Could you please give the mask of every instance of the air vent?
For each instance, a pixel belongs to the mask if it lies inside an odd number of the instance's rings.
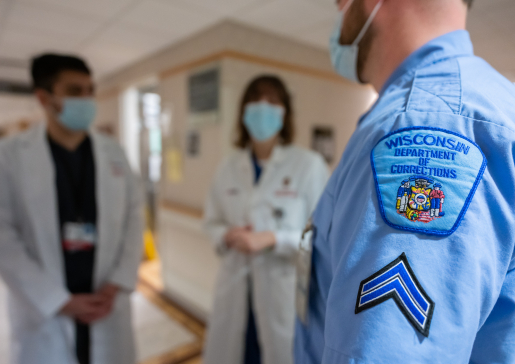
[[[32,95],[33,91],[31,86],[25,83],[12,81],[2,80],[0,80],[0,93],[6,93],[22,95]]]

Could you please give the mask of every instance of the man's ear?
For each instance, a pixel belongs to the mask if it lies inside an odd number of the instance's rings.
[[[35,91],[35,95],[42,107],[43,106],[45,108],[48,106],[51,101],[51,96],[49,92],[48,91],[41,88],[36,88]]]
[[[45,105],[47,100],[47,96],[45,91],[43,89],[37,88],[34,91],[35,95],[38,100],[40,104]]]

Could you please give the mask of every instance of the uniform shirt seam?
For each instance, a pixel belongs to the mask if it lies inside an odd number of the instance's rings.
[[[412,102],[413,91],[415,87],[420,90],[428,93],[440,99],[446,103],[452,110],[452,108],[447,102],[437,95],[421,88],[416,86],[417,74],[422,70],[426,68],[442,62],[447,62],[453,60],[457,63],[459,79],[458,80],[460,88],[459,101],[458,112],[453,112],[453,114],[457,114],[461,115],[463,102],[463,93],[461,73],[461,69],[459,59],[465,57],[461,55],[451,57],[447,57],[433,60],[433,61],[426,64],[421,65],[415,69],[404,74],[404,78],[405,77],[412,75],[412,84],[409,91],[409,96],[405,108],[406,111],[417,111],[415,110],[410,110],[410,106]]]
[[[413,92],[416,86],[415,87],[415,83],[417,76],[417,72],[419,71],[415,71],[414,74],[414,76],[412,80],[412,84],[410,88],[408,99],[408,100],[405,107],[404,112],[406,112],[410,110],[410,106],[412,102],[412,100]]]
[[[463,96],[462,77],[461,78],[462,74],[460,63],[458,58],[455,59],[458,68],[459,84],[459,89],[460,87],[459,94],[459,104],[458,115],[462,115],[463,102],[462,104]]]
[[[470,121],[476,122],[487,123],[492,125],[498,127],[505,129],[515,134],[515,130],[508,127],[504,125],[496,123],[490,120],[473,118],[468,116],[462,115],[458,115],[460,116]],[[399,116],[400,114],[415,113],[419,113],[423,114],[425,113],[429,114],[433,113],[438,114],[445,114],[457,116],[457,114],[454,113],[438,112],[419,111],[415,110],[409,110],[407,111],[398,113],[396,116]]]
[[[355,360],[359,360],[361,362],[363,359],[351,356],[345,353],[333,348],[328,345],[326,345],[326,349],[327,349],[336,353],[340,355],[342,355],[349,359]]]
[[[515,130],[512,129],[504,125],[499,124],[494,122],[490,120],[486,120],[468,117],[466,116],[462,116],[465,118],[472,121],[484,123],[487,123],[495,126],[498,127],[509,130],[510,132],[515,133]]]

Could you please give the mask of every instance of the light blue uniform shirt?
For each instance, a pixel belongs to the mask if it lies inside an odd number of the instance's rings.
[[[331,178],[313,216],[314,231],[312,265],[307,324],[296,323],[295,364],[393,363],[515,363],[515,164],[515,87],[483,60],[475,56],[467,31],[456,31],[433,40],[409,56],[387,81],[375,105],[360,121],[335,172]],[[416,189],[415,180],[426,178],[427,185],[414,192],[407,211],[395,201],[402,181],[411,177],[410,188]],[[427,151],[414,158],[410,151],[393,148],[398,135],[406,145]],[[444,203],[438,195],[429,195],[438,185],[445,194]],[[388,288],[370,295],[366,293],[390,281]],[[422,165],[428,155],[436,168]],[[417,161],[421,163],[414,167],[403,167]],[[393,261],[397,275],[390,274]],[[440,155],[436,148],[441,142]]]

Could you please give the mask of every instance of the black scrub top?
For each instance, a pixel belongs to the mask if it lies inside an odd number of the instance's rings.
[[[91,140],[88,136],[74,151],[70,151],[54,142],[48,136],[48,141],[53,159],[55,170],[55,178],[61,237],[63,242],[63,228],[66,223],[88,223],[96,226],[97,219],[95,166]],[[72,294],[91,293],[93,289],[93,275],[95,260],[95,247],[84,250],[69,250],[61,243],[64,260],[64,264],[67,288]],[[88,325],[76,322],[76,355],[80,364],[90,364],[90,329]]]
[[[61,236],[62,238],[64,223],[71,222],[90,223],[96,225],[97,219],[95,176],[95,167],[91,139],[87,137],[74,151],[69,151],[48,138],[49,143],[55,166],[55,177]],[[62,246],[64,259],[67,288],[72,293],[91,293],[93,286],[93,274],[95,249],[68,251]]]

